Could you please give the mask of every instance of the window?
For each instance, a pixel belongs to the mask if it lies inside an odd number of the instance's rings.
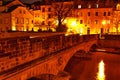
[[[24,18],[21,18],[21,24],[24,24]]]
[[[43,13],[42,18],[45,19],[45,15]]]
[[[78,5],[78,9],[79,9],[83,6],[80,5]]]
[[[24,9],[23,14],[26,14],[26,11]]]
[[[18,18],[16,16],[15,21],[15,23],[18,24]]]
[[[88,16],[90,16],[90,12],[88,12]]]
[[[110,16],[110,12],[108,12],[108,16]]]
[[[45,12],[45,8],[42,8],[42,12]]]
[[[95,20],[95,24],[98,24],[98,20]]]
[[[95,16],[98,16],[98,12],[97,13],[96,11]]]
[[[96,8],[100,7],[99,6],[99,4],[96,4]]]
[[[48,18],[51,18],[51,14],[48,14]]]
[[[51,8],[48,8],[48,11],[51,12]]]
[[[89,19],[87,23],[90,24],[90,20]]]
[[[91,8],[91,4],[90,5],[89,3],[88,8]]]
[[[45,22],[43,20],[42,25],[45,25]]]
[[[2,19],[0,19],[0,24],[2,24]]]
[[[111,21],[109,20],[107,22],[109,25]]]
[[[80,24],[83,24],[83,20],[80,20]]]
[[[29,24],[29,20],[30,19],[26,18],[26,24]]]
[[[105,11],[103,15],[106,16],[106,12]]]
[[[22,13],[22,10],[19,10],[19,13]]]

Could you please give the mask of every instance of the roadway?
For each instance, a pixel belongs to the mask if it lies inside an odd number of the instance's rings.
[[[87,57],[78,57],[80,58],[73,57],[68,64],[68,65],[65,69],[65,71],[69,72],[71,74],[72,78],[71,80],[120,80],[120,55],[118,54],[107,53],[101,52],[95,52],[91,53],[91,56]],[[98,66],[102,60],[103,62],[102,64],[101,62],[101,67],[99,68]]]

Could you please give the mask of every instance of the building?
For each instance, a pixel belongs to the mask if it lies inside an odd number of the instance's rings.
[[[99,8],[97,4],[96,7],[92,8],[92,6],[88,5],[88,9],[86,6],[86,8],[82,8],[82,6],[80,5],[78,5],[78,8],[73,11],[74,16],[76,19],[76,21],[79,25],[81,31],[82,28],[82,33],[87,34],[87,32],[89,29],[91,34],[98,33],[105,33],[112,32],[112,28],[110,27],[113,23],[113,8],[109,7],[101,7]]]
[[[31,31],[33,27],[33,16],[31,12],[30,14],[30,11],[26,8],[28,7],[25,7],[22,3],[17,0],[13,1],[10,3],[1,7],[5,8],[4,7],[6,8],[2,10],[4,11],[1,11],[0,22],[0,30],[3,31]]]
[[[16,31],[28,31],[35,30],[33,31],[43,30],[47,30],[51,29],[55,30],[56,26],[60,23],[65,24],[68,26],[68,32],[80,33],[85,34],[89,33],[92,34],[99,33],[118,32],[120,31],[119,25],[120,21],[118,16],[119,16],[120,7],[119,0],[114,0],[116,1],[110,0],[93,0],[95,1],[87,0],[66,0],[68,1],[61,0],[63,1],[55,0],[57,1],[45,0],[44,2],[40,1],[33,3],[29,8],[18,0],[11,0],[5,3],[5,1],[0,1],[0,11],[2,16],[0,16],[0,25],[5,27],[0,27],[1,31],[13,30]],[[70,6],[72,6],[72,8],[67,8]],[[57,5],[56,7],[54,6]],[[13,15],[16,14],[18,15]],[[59,16],[59,20],[58,18]],[[61,19],[61,23],[60,21]]]

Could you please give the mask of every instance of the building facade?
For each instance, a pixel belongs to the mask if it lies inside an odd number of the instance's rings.
[[[3,31],[31,31],[33,27],[33,14],[31,13],[30,12],[27,8],[27,7],[20,5],[23,3],[20,3],[20,4],[16,2],[18,0],[15,0],[15,3],[14,1],[4,7],[6,7],[6,10],[5,8],[2,12],[1,10],[0,23],[0,30]],[[14,2],[14,6],[13,4]]]
[[[44,30],[48,30],[53,28],[55,31],[56,26],[57,26],[59,21],[58,16],[61,15],[62,24],[66,24],[68,28],[68,32],[80,33],[85,34],[89,33],[92,34],[100,33],[119,32],[120,30],[119,26],[120,22],[119,17],[120,16],[119,12],[120,10],[120,6],[119,1],[105,0],[106,1],[98,0],[93,1],[89,0],[78,0],[58,1],[60,0],[56,1],[53,2],[48,0],[45,2],[37,2],[37,4],[31,4],[31,9],[28,8],[22,3],[18,0],[15,0],[3,5],[2,1],[0,1],[0,15],[3,15],[1,16],[0,17],[0,25],[3,26],[1,30],[2,31],[12,30],[16,31],[29,31],[34,30],[32,31]],[[66,8],[63,7],[68,7],[71,5],[72,7],[70,11],[69,11],[69,15],[63,14],[66,12],[70,9]],[[55,7],[55,5],[59,5]],[[62,14],[58,14],[58,13],[62,13]],[[39,3],[41,4],[38,4]],[[12,9],[14,10],[11,10]]]

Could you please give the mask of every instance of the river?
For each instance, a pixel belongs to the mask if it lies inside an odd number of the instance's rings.
[[[120,55],[118,54],[107,53],[101,52],[94,52],[88,57],[75,57],[74,55],[68,63],[67,68],[66,66],[65,71],[69,72],[71,76],[71,80],[120,80]]]

